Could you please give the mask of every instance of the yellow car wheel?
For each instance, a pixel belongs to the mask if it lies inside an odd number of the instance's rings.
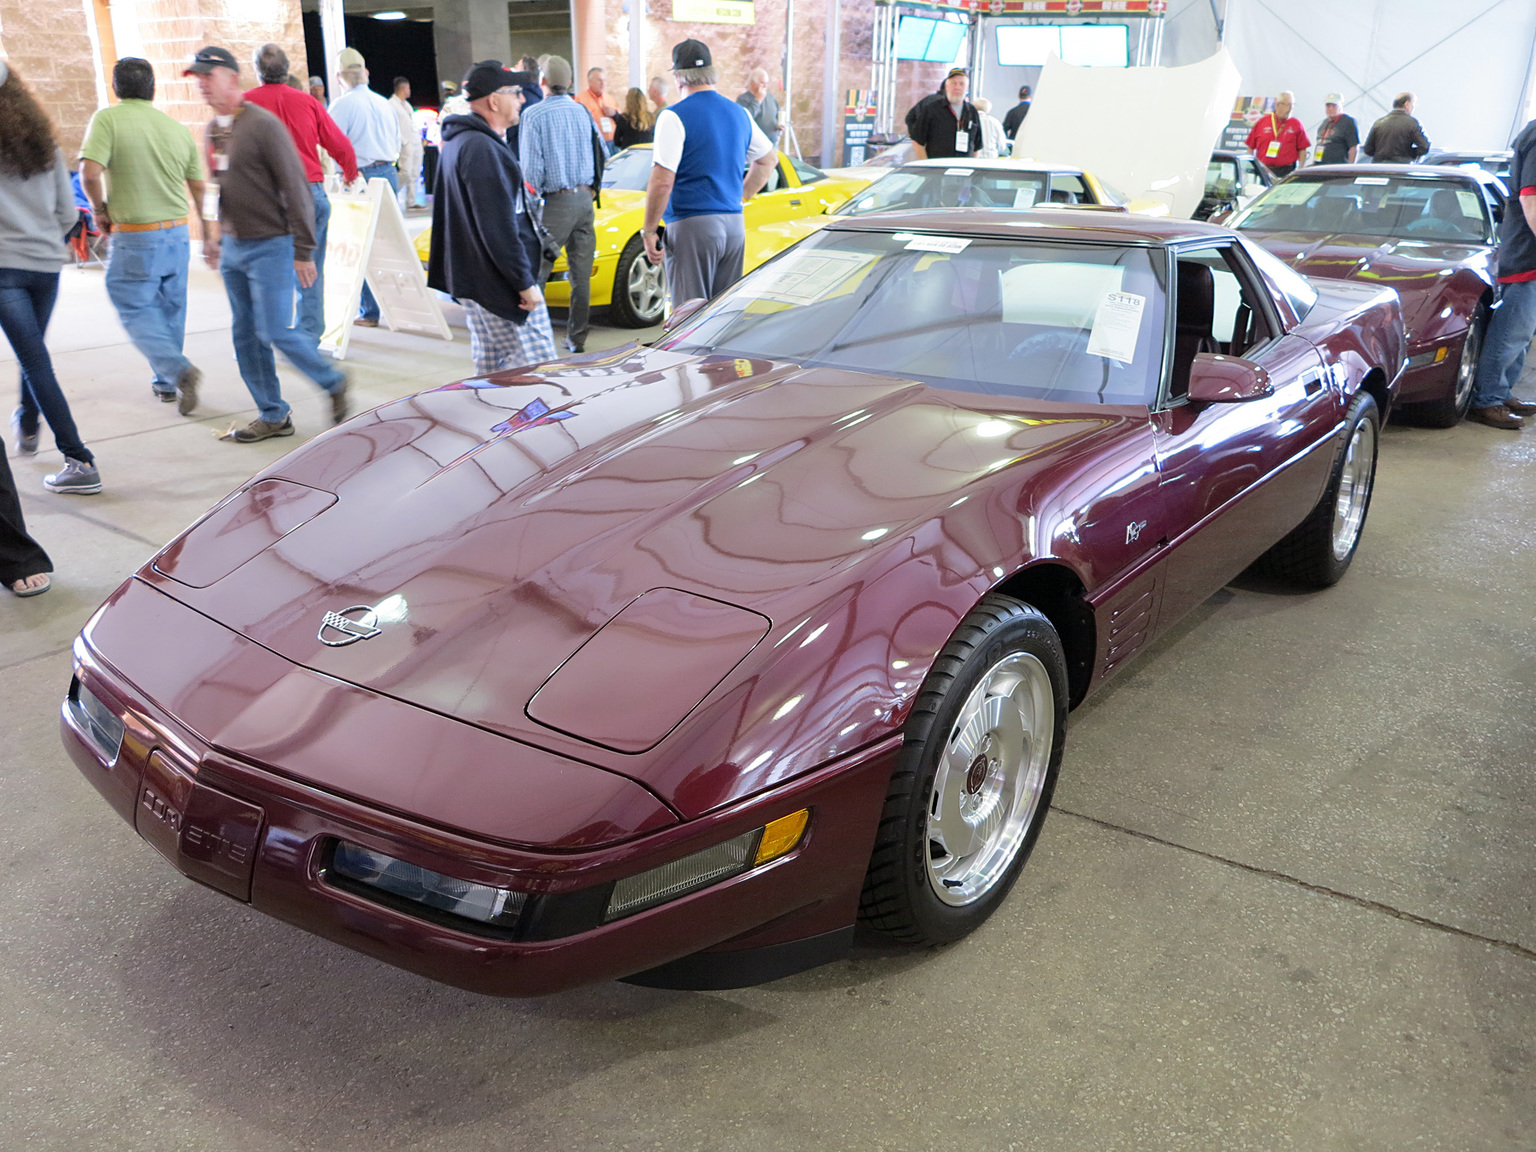
[[[664,265],[652,265],[645,252],[642,238],[637,234],[628,241],[617,262],[610,305],[610,320],[615,326],[633,328],[647,327],[660,323],[663,317],[666,294]]]

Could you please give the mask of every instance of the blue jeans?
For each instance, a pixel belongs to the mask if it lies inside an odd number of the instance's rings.
[[[193,366],[183,353],[190,250],[187,225],[152,232],[112,232],[110,260],[105,279],[107,292],[130,339],[153,368],[155,391],[172,392],[182,373]]]
[[[315,282],[309,289],[297,287],[299,298],[297,326],[318,344],[324,332],[323,294],[325,249],[331,205],[323,183],[310,183],[314,212],[314,225],[316,245],[313,258],[317,271]]]
[[[94,458],[81,441],[66,399],[57,383],[44,337],[58,293],[59,273],[0,267],[0,326],[12,346],[20,366],[20,417],[22,434],[37,434],[40,415],[46,419],[54,435],[56,446],[63,455],[90,465]]]
[[[382,162],[359,168],[361,176],[367,179],[378,177],[386,180],[394,194],[398,197],[399,187],[396,165],[392,163]],[[360,317],[377,321],[380,316],[380,308],[365,280],[360,299]]]
[[[1499,302],[1492,313],[1477,367],[1475,391],[1470,403],[1471,409],[1502,405],[1508,399],[1523,370],[1529,345],[1536,332],[1536,280],[1499,285]]]
[[[286,236],[249,240],[228,236],[223,239],[220,267],[233,315],[233,338],[238,367],[264,421],[280,423],[288,416],[289,406],[282,400],[273,349],[280,351],[295,366],[328,393],[343,385],[346,377],[320,354],[315,340],[298,327],[290,327],[294,297],[293,241]]]

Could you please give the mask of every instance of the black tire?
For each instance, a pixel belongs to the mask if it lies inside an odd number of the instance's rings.
[[[905,741],[891,780],[861,898],[859,919],[870,927],[903,943],[932,946],[960,939],[977,928],[1000,906],[1029,856],[1049,808],[1065,741],[1068,685],[1064,652],[1056,630],[1039,610],[1012,598],[992,593],[967,615],[937,658],[921,688],[905,726]],[[977,697],[997,703],[1000,713],[1027,696],[1038,740],[1008,741],[1006,720],[994,728],[983,718],[979,743],[961,744],[977,727],[957,728],[962,716],[988,715],[967,710]],[[946,814],[951,827],[958,816],[969,830],[999,828],[992,846],[965,857],[942,850]],[[1012,694],[987,695],[985,685],[1004,686],[1010,673],[1018,673],[1020,687]],[[938,812],[935,788],[948,783],[953,788],[950,814]],[[964,878],[974,862],[975,892],[965,882],[938,875],[947,867]],[[979,749],[967,772],[955,773],[953,765],[965,763]],[[957,753],[945,764],[946,750]],[[1031,727],[1026,716],[1020,734]]]
[[[1479,304],[1472,317],[1461,347],[1451,393],[1436,400],[1408,405],[1408,413],[1414,422],[1427,427],[1450,428],[1459,423],[1465,416],[1475,389],[1476,367],[1488,321],[1488,311],[1485,305]]]
[[[1347,570],[1358,547],[1374,486],[1380,423],[1379,411],[1372,396],[1362,392],[1355,397],[1348,411],[1344,433],[1322,498],[1302,523],[1261,557],[1254,566],[1259,573],[1307,587],[1320,588],[1336,585]],[[1369,459],[1362,459],[1361,451],[1368,451]]]
[[[642,238],[636,233],[625,246],[617,262],[610,307],[610,321],[617,327],[636,328],[650,327],[661,322],[665,311],[665,282],[663,266],[655,266],[655,275],[659,278],[660,290],[651,301],[645,293],[637,292],[631,282],[638,260],[643,271],[649,267]]]

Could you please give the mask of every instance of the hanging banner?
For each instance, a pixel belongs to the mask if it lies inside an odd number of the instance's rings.
[[[1254,124],[1274,107],[1274,97],[1239,96],[1235,102],[1229,121],[1222,133],[1220,146],[1224,149],[1239,152],[1246,151],[1246,139]]]
[[[863,164],[869,156],[869,138],[874,131],[876,111],[876,98],[873,89],[849,89],[845,94],[843,130],[844,134],[842,164],[846,167],[855,167]]]
[[[365,280],[379,304],[383,322],[390,330],[420,332],[452,340],[452,334],[436,297],[430,292],[394,193],[383,179],[373,178],[361,194],[332,193],[326,248],[324,295],[325,328],[319,347],[344,360]]]
[[[902,7],[963,12],[985,16],[1076,15],[1109,15],[1156,18],[1166,16],[1167,0],[874,0],[878,4],[891,5],[899,2]]]
[[[755,24],[755,6],[753,0],[673,0],[671,20],[676,21],[728,24]]]

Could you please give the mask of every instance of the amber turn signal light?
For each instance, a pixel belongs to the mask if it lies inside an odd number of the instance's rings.
[[[803,809],[768,823],[765,827],[756,852],[754,864],[761,865],[784,855],[793,850],[800,842],[809,821],[809,809]]]

